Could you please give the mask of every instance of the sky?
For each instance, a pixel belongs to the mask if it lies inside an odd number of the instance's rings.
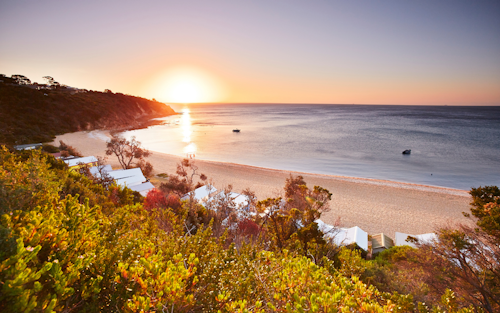
[[[22,74],[36,82],[43,83],[43,76],[52,76],[60,83],[75,87],[101,91],[106,89],[165,102],[323,103],[342,104],[495,105],[500,105],[500,0],[343,1],[309,0],[229,0],[93,1],[50,1],[0,0],[0,73],[7,75]]]

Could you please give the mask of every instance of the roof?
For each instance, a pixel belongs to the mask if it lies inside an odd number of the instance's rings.
[[[135,168],[123,170],[117,170],[113,171],[111,165],[101,165],[92,167],[89,169],[91,174],[99,178],[101,174],[99,170],[106,173],[113,179],[116,181],[117,185],[126,186],[133,190],[132,186],[140,185],[147,182],[147,178],[143,174],[141,168]],[[154,188],[154,187],[151,183],[147,183],[149,184],[142,187],[151,186],[149,189]],[[142,191],[142,189],[135,191]]]
[[[64,160],[65,163],[70,167],[76,166],[80,164],[81,163],[86,164],[96,162],[98,161],[96,157],[92,156],[87,156],[89,157],[80,157],[68,159]]]
[[[103,174],[104,172],[108,173],[113,171],[111,165],[107,164],[109,165],[100,165],[89,168],[90,172],[93,176],[100,177],[102,171]]]
[[[205,199],[202,203],[207,209],[218,210],[221,205],[224,207],[227,206],[231,206],[235,211],[239,218],[242,218],[249,214],[250,215],[255,215],[256,213],[250,209],[248,196],[233,192],[226,193],[225,191],[222,191],[217,194]]]
[[[432,242],[437,240],[437,235],[433,233],[428,233],[417,235],[411,235],[403,233],[397,232],[395,232],[395,245],[398,246],[407,245],[416,248],[415,244],[406,240],[410,236],[415,238],[421,242],[426,243]]]
[[[187,200],[191,195],[198,201],[207,200],[210,195],[211,194],[217,191],[217,189],[211,185],[210,184],[198,188],[184,195],[181,199],[182,200]]]
[[[143,171],[139,168],[133,168],[131,169],[119,170],[115,170],[108,173],[113,177],[113,178],[118,179],[135,176],[139,175],[143,175],[142,172]]]
[[[237,194],[237,195],[233,200],[235,203],[236,204],[241,207],[247,206],[249,204],[248,197],[244,195],[241,194]]]
[[[139,184],[129,187],[131,190],[139,192],[142,196],[146,196],[147,194],[150,190],[155,188],[153,184],[149,182],[144,182],[146,183]]]
[[[115,180],[118,185],[130,187],[147,181],[146,177],[143,174],[141,169],[139,168],[135,168],[131,169],[111,171],[107,173],[111,176]]]
[[[372,238],[372,249],[383,248],[389,248],[393,246],[394,246],[394,244],[393,240],[386,235],[382,233],[371,236],[373,237]]]
[[[17,150],[30,150],[35,149],[39,147],[42,147],[42,143],[33,143],[31,144],[16,145],[13,147]]]
[[[331,238],[338,245],[347,245],[355,243],[361,248],[366,251],[368,250],[368,237],[367,233],[360,228],[356,226],[349,228],[336,228],[333,226],[325,223],[319,219],[315,221],[318,225],[318,227],[324,234],[325,232],[325,237]]]
[[[247,206],[249,201],[248,200],[247,196],[238,193],[232,192],[229,193],[229,195],[226,195],[225,191],[221,191],[216,195],[210,198],[209,200],[220,198],[222,199],[228,196],[234,203],[239,208]]]

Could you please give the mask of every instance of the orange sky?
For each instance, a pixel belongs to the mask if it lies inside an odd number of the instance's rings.
[[[140,2],[104,1],[69,2],[56,0],[48,2],[32,2],[29,6],[18,2],[0,3],[0,74],[22,74],[37,82],[43,82],[42,77],[48,75],[66,85],[95,90],[105,89],[170,102],[326,103],[459,105],[500,105],[500,3],[493,1],[390,1],[379,3],[368,1],[257,1],[239,2],[219,0],[153,1]]]

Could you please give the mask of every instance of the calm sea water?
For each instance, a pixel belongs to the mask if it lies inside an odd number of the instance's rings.
[[[193,105],[173,108],[181,115],[165,118],[167,124],[125,133],[127,137],[134,136],[150,150],[182,156],[192,153],[199,159],[229,162],[272,168],[306,172],[388,180],[446,187],[468,190],[472,187],[488,185],[500,185],[500,107],[396,106],[253,104]],[[402,155],[404,149],[411,149],[411,155]],[[241,129],[240,133],[231,132],[236,128]]]

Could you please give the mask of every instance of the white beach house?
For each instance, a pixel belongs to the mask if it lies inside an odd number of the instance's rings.
[[[416,245],[408,240],[408,237],[412,237],[423,243],[428,243],[432,242],[437,241],[437,235],[434,233],[428,233],[417,235],[410,235],[405,233],[395,232],[395,245],[398,246],[407,245],[416,248]]]
[[[96,157],[94,156],[88,156],[86,157],[80,157],[65,159],[64,161],[70,168],[73,167],[77,167],[83,164],[83,165],[96,166],[98,161]]]
[[[355,242],[362,250],[368,251],[368,234],[360,228],[356,226],[349,228],[337,228],[332,225],[327,224],[319,219],[315,221],[318,225],[318,228],[324,233],[326,238],[333,239],[334,243],[338,245],[349,245]]]
[[[212,194],[216,192],[217,190],[216,188],[209,184],[204,186],[203,186],[196,189],[184,195],[181,199],[182,200],[187,200],[191,198],[191,196],[196,200],[199,202],[204,202],[208,200]]]

